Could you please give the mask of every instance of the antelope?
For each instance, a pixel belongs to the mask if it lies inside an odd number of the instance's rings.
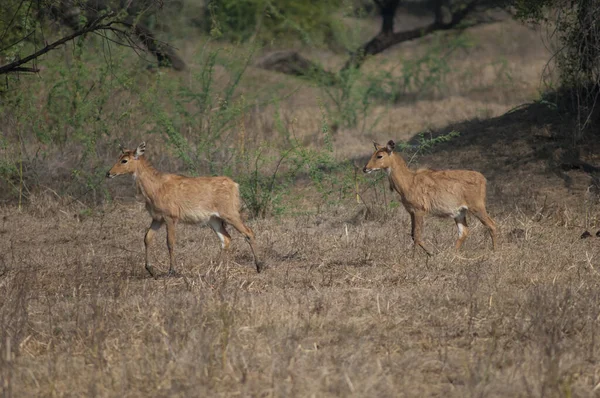
[[[427,169],[411,170],[401,156],[394,152],[395,144],[391,139],[385,147],[374,142],[375,151],[363,171],[367,173],[382,170],[388,174],[390,190],[395,191],[400,195],[401,201],[411,218],[411,236],[414,243],[414,247],[419,246],[431,257],[432,252],[426,247],[422,239],[423,219],[425,215],[431,214],[435,216],[453,218],[458,229],[459,237],[455,245],[456,252],[460,249],[468,234],[468,229],[466,216],[469,211],[487,228],[491,236],[493,249],[496,249],[496,229],[494,220],[486,213],[486,179],[481,173],[469,170],[439,170]]]
[[[263,264],[258,261],[254,248],[255,235],[251,229],[245,225],[240,214],[240,204],[239,185],[228,177],[189,177],[161,172],[155,169],[144,156],[146,145],[143,141],[136,149],[131,150],[120,147],[122,153],[113,167],[107,172],[106,177],[111,178],[121,175],[132,174],[138,188],[145,200],[147,210],[153,219],[145,234],[145,267],[152,277],[157,278],[157,274],[149,260],[149,248],[157,231],[165,224],[167,229],[167,243],[170,259],[169,275],[175,275],[175,228],[178,222],[193,224],[208,224],[219,238],[223,250],[229,249],[231,238],[225,227],[226,223],[231,225],[243,235],[250,246],[257,272],[261,272]]]

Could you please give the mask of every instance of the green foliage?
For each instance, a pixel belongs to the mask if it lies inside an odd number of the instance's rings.
[[[208,49],[204,52],[200,61],[202,69],[193,75],[194,83],[190,85],[178,84],[159,75],[151,89],[143,95],[142,100],[146,112],[151,113],[156,109],[156,123],[151,131],[164,139],[184,163],[189,173],[196,174],[207,171],[213,174],[223,173],[224,169],[222,165],[230,155],[224,148],[235,138],[235,128],[245,112],[251,105],[247,103],[245,97],[237,95],[237,90],[254,52],[254,48],[244,50],[239,48],[225,51],[218,49]],[[229,77],[226,82],[215,81],[215,68],[217,64],[228,72]],[[161,109],[164,97],[173,99],[173,110],[168,111]]]
[[[517,12],[516,15],[519,19],[530,22],[536,23],[549,21],[548,16],[548,11],[558,5],[557,0],[516,0],[513,4]]]
[[[292,186],[300,176],[309,176],[326,202],[336,183],[328,174],[339,166],[334,162],[328,123],[324,121],[321,137],[325,148],[317,150],[303,147],[293,134],[293,122],[283,120],[277,105],[281,99],[267,89],[241,94],[239,88],[254,52],[253,48],[216,48],[208,41],[198,60],[201,67],[185,81],[179,81],[164,73],[137,73],[138,64],[127,66],[125,49],[111,50],[112,58],[106,63],[97,63],[97,54],[85,52],[78,45],[68,63],[53,62],[46,95],[37,98],[31,94],[43,86],[36,81],[25,89],[8,96],[0,111],[2,115],[17,114],[25,132],[26,146],[54,148],[61,151],[69,151],[76,148],[78,161],[69,172],[68,184],[61,189],[52,187],[61,194],[74,195],[77,199],[84,195],[95,203],[106,199],[108,193],[102,185],[107,165],[97,149],[108,141],[130,144],[138,129],[144,130],[144,140],[149,133],[165,144],[181,163],[180,167],[191,175],[230,175],[240,183],[244,203],[253,216],[260,217],[280,214],[291,209],[290,204],[293,200]],[[273,116],[278,145],[257,142],[255,138],[245,136],[244,120],[256,104],[275,105]],[[1,169],[5,180],[15,179],[15,157]],[[136,98],[137,104],[122,101],[131,97]],[[38,111],[38,100],[42,105],[43,112]],[[221,76],[217,76],[216,69],[222,70]]]
[[[517,16],[521,19],[529,22],[545,24],[550,27],[552,38],[557,44],[553,58],[558,66],[563,93],[562,97],[571,100],[566,101],[565,108],[570,110],[578,116],[579,126],[574,135],[575,140],[581,138],[584,132],[597,117],[592,117],[597,111],[597,96],[600,89],[600,18],[600,3],[592,0],[576,0],[568,2],[557,0],[515,0],[514,4],[517,10]]]
[[[40,162],[45,163],[50,161],[50,157],[71,157],[78,160],[70,171],[60,169],[62,183],[67,184],[57,189],[63,194],[88,194],[94,203],[105,199],[106,192],[100,185],[104,180],[105,172],[102,161],[98,156],[98,147],[111,136],[117,122],[121,121],[122,110],[114,108],[114,94],[127,83],[127,75],[113,68],[115,64],[125,65],[122,57],[124,53],[114,52],[114,59],[98,61],[98,53],[86,51],[84,39],[75,41],[74,48],[67,61],[63,63],[59,54],[46,58],[49,68],[45,71],[44,78],[21,79],[9,74],[9,87],[16,86],[20,89],[5,91],[0,107],[2,122],[12,127],[7,133],[13,146],[18,142],[23,149],[24,162],[28,168]],[[39,183],[47,184],[45,175],[56,172],[48,170],[40,174],[29,169],[27,185],[35,186]],[[7,162],[16,164],[18,157],[13,151]],[[61,161],[57,161],[52,167],[58,166]]]
[[[340,161],[335,152],[334,137],[339,126],[372,131],[380,120],[371,116],[374,104],[391,106],[410,90],[435,90],[441,86],[448,71],[443,51],[445,43],[435,41],[417,61],[405,60],[397,62],[396,68],[402,68],[404,75],[399,84],[394,68],[386,65],[374,71],[351,69],[340,75],[340,85],[334,87],[317,79],[311,82],[321,89],[322,97],[313,99],[319,108],[320,128],[309,135],[296,136],[297,121],[286,116],[282,101],[297,90],[285,87],[285,83],[249,79],[247,73],[259,44],[233,46],[221,43],[209,36],[195,53],[194,67],[184,74],[176,74],[163,70],[144,70],[145,60],[130,58],[130,50],[113,44],[111,36],[75,40],[64,53],[49,53],[45,61],[44,79],[11,80],[19,89],[6,92],[0,105],[0,125],[10,126],[5,143],[11,149],[0,163],[0,185],[10,187],[11,197],[22,194],[22,187],[33,187],[48,183],[48,175],[52,175],[51,189],[59,194],[94,203],[111,199],[104,183],[104,174],[114,159],[116,144],[134,145],[146,139],[159,169],[195,175],[229,175],[238,182],[246,208],[253,217],[264,217],[297,211],[299,203],[306,203],[303,188],[311,191],[310,202],[317,209],[344,200],[355,198],[362,176],[350,161]],[[247,129],[247,125],[266,114],[271,132],[262,134],[259,128]],[[423,139],[423,149],[442,141],[441,137],[435,140]],[[49,165],[49,170],[40,172],[38,164]],[[460,37],[452,40],[462,46]]]
[[[10,187],[15,195],[18,191],[18,174],[19,176],[17,165],[16,163],[11,161],[8,159],[0,159],[0,180],[2,180]]]
[[[303,176],[307,177],[313,187],[320,196],[316,204],[318,208],[322,205],[331,203],[336,193],[345,194],[351,185],[347,176],[349,163],[336,161],[329,131],[329,126],[325,110],[321,107],[321,133],[319,137],[322,143],[321,149],[315,149],[303,146],[293,134],[293,125],[289,126],[279,123],[279,133],[285,137],[286,146],[270,155],[266,154],[268,146],[262,146],[258,150],[238,155],[236,162],[239,170],[246,170],[250,172],[238,174],[236,178],[240,182],[242,195],[245,203],[251,214],[256,217],[264,217],[270,214],[279,215],[294,209],[294,203],[298,198],[292,193],[294,184]]]
[[[118,0],[75,1],[71,0],[4,0],[0,9],[0,64],[3,74],[21,72],[34,72],[38,70],[38,58],[43,57],[49,51],[55,51],[60,47],[59,43],[70,45],[73,40],[78,41],[77,47],[81,48],[83,39],[96,35],[111,42],[135,48],[141,46],[147,47],[151,52],[156,53],[157,49],[165,46],[153,39],[153,34],[146,29],[144,25],[153,22],[152,17],[155,13],[160,2],[155,0],[136,0],[125,2]],[[59,29],[64,26],[71,31]],[[53,37],[59,32],[58,37]],[[161,55],[156,54],[158,59]]]
[[[5,61],[14,61],[18,56],[27,44],[27,40],[24,40],[25,37],[31,37],[37,33],[39,35],[39,22],[37,18],[37,1],[31,0],[4,0],[0,9],[0,58],[4,58]]]
[[[324,36],[329,35],[331,31],[331,15],[340,4],[341,0],[328,0],[316,2],[306,2],[290,0],[208,0],[206,19],[211,21],[209,28],[212,34],[217,37],[222,37],[232,41],[245,41],[255,35],[264,40],[268,40],[285,35],[302,39],[306,43],[313,43],[315,38],[321,43]]]
[[[436,146],[440,144],[448,142],[457,137],[460,136],[460,133],[456,131],[451,131],[451,132],[433,137],[433,136],[426,137],[426,133],[419,134],[419,138],[418,151],[425,151],[430,150]]]
[[[446,38],[441,35],[435,35],[423,54],[413,59],[407,58],[396,62],[392,65],[385,61],[381,66],[374,71],[370,71],[366,68],[359,69],[351,68],[340,72],[337,85],[326,84],[320,80],[320,75],[314,74],[313,79],[330,101],[332,106],[326,105],[333,119],[333,123],[342,127],[351,128],[359,127],[361,131],[372,130],[377,126],[379,120],[375,119],[367,126],[368,115],[372,112],[373,105],[385,105],[389,106],[405,98],[411,98],[425,96],[440,91],[444,87],[446,78],[452,71],[448,61],[449,55],[458,50],[470,48],[473,44],[471,39],[466,33]],[[401,70],[401,79],[398,78],[397,68]]]
[[[415,59],[404,59],[401,64],[403,78],[399,88],[398,97],[406,96],[412,92],[416,92],[422,95],[430,94],[443,87],[447,76],[452,70],[448,62],[449,56],[458,50],[466,50],[473,46],[473,42],[469,35],[464,33],[447,37],[443,35],[433,35],[431,42],[424,53]]]
[[[338,86],[321,85],[321,89],[331,101],[335,109],[333,113],[335,123],[344,127],[352,128],[358,126],[359,122],[363,122],[362,129],[364,132],[368,112],[372,104],[372,98],[377,97],[382,98],[389,101],[394,99],[385,92],[386,80],[392,76],[384,72],[379,72],[371,73],[363,72],[359,69],[350,69],[340,73]]]

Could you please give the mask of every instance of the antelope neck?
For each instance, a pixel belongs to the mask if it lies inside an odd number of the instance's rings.
[[[388,170],[388,175],[390,182],[391,186],[400,193],[402,194],[408,191],[411,187],[414,175],[413,171],[409,169],[405,162],[400,155],[394,153],[390,156],[391,164]]]
[[[144,157],[140,157],[138,161],[140,162],[133,175],[136,182],[146,200],[150,200],[152,201],[160,187],[161,181],[161,173],[152,166]]]

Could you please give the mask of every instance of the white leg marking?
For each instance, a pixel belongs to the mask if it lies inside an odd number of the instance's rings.
[[[219,232],[216,232],[219,239],[220,239],[221,243],[221,248],[224,249],[225,247],[225,239],[224,235]]]
[[[211,217],[208,222],[209,226],[214,230],[218,237],[221,242],[221,247],[224,248],[225,246],[225,236],[221,233],[219,232],[222,227],[222,222],[219,218],[213,217]]]
[[[467,212],[467,208],[466,206],[462,206],[460,207],[459,207],[457,216],[455,218],[456,223],[458,230],[459,237],[462,238],[465,231],[466,218]]]

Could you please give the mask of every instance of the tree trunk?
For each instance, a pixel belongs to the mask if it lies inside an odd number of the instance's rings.
[[[373,38],[362,46],[358,51],[351,55],[350,59],[346,63],[341,70],[342,71],[352,68],[359,68],[365,60],[367,56],[376,55],[397,44],[426,36],[437,31],[453,29],[475,8],[478,0],[474,0],[456,14],[452,15],[449,10],[444,4],[443,0],[436,0],[435,18],[435,22],[425,27],[396,33],[393,32],[393,17],[398,6],[399,1],[395,1],[388,2],[389,7],[384,8],[380,8],[383,19],[381,31]],[[387,31],[389,22],[386,22],[386,14],[388,19],[390,18],[390,13],[392,13],[391,22],[391,30]]]
[[[134,32],[142,43],[157,59],[159,66],[170,66],[179,71],[184,70],[186,66],[185,62],[181,59],[173,48],[165,44],[158,43],[150,29],[140,24],[133,25]]]
[[[400,0],[391,0],[386,2],[378,1],[376,3],[379,8],[382,19],[382,25],[380,34],[384,34],[384,35],[393,33],[394,29],[394,20],[396,12],[400,2]]]
[[[381,30],[377,35],[367,42],[358,50],[351,54],[348,60],[341,69],[339,73],[355,68],[359,68],[368,56],[376,55],[397,44],[424,37],[437,31],[454,29],[474,10],[479,0],[473,0],[453,15],[445,4],[443,0],[436,0],[435,21],[431,24],[421,28],[394,33],[394,17],[400,0],[374,0],[379,8],[382,19]],[[320,66],[293,51],[276,53],[277,57],[270,55],[265,56],[257,62],[257,66],[266,69],[294,75],[311,77],[316,75],[324,77],[325,81],[334,84],[339,80],[338,74],[323,70]]]

